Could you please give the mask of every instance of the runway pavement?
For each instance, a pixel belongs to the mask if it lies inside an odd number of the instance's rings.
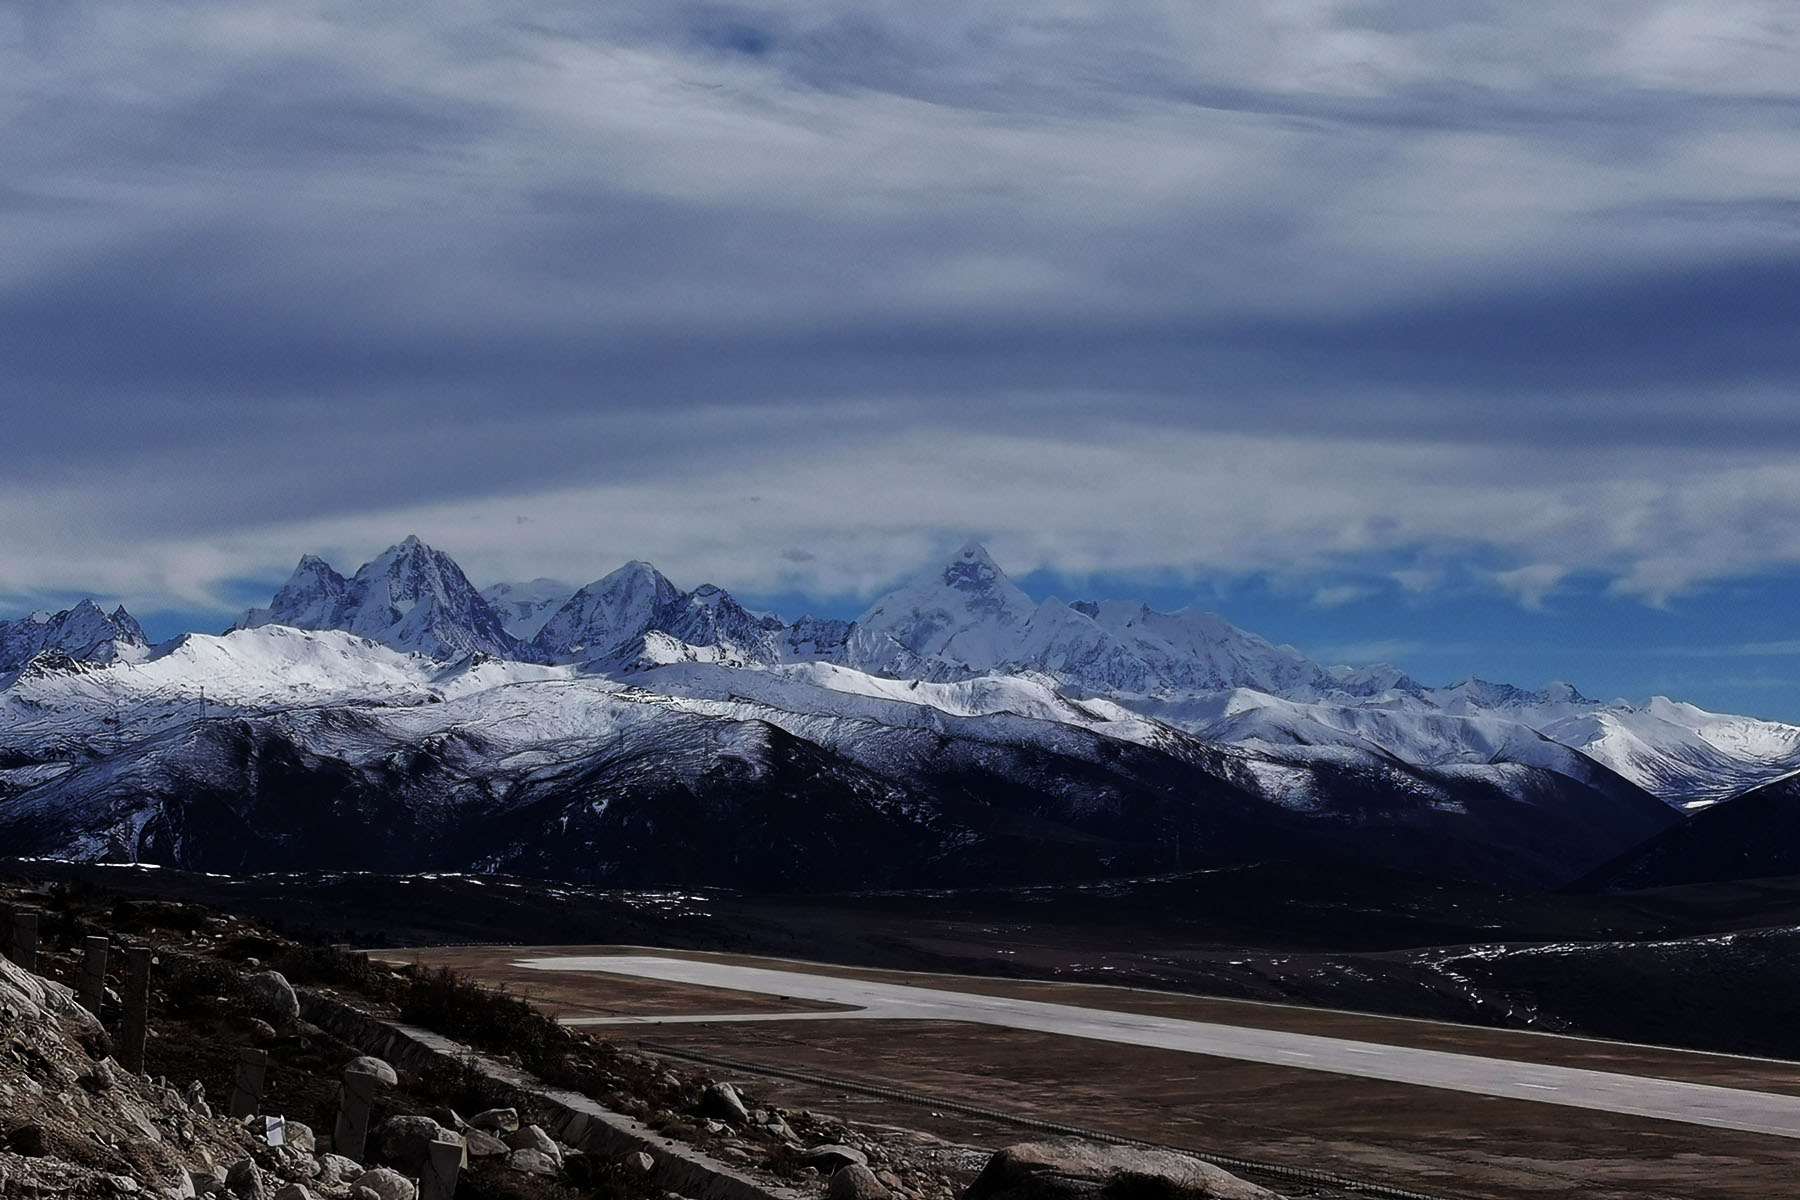
[[[1800,1097],[1327,1037],[857,979],[658,956],[571,956],[521,959],[517,966],[546,971],[594,972],[859,1006],[850,1012],[663,1018],[575,1018],[569,1024],[647,1023],[672,1021],[888,1019],[966,1022],[1049,1033],[1480,1094],[1788,1137],[1800,1138]]]

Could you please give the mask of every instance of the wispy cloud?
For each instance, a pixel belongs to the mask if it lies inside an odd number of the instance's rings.
[[[1359,666],[1398,662],[1420,653],[1428,648],[1424,642],[1406,639],[1383,639],[1374,641],[1337,644],[1320,648],[1316,654],[1323,661]]]
[[[1800,655],[1800,640],[1776,640],[1774,641],[1750,642],[1709,645],[1683,645],[1659,647],[1653,652],[1662,656],[1696,658],[1781,658]],[[1787,682],[1791,686],[1793,682],[1790,678]]]
[[[1791,318],[1800,297],[1800,33],[1783,3],[1351,0],[1255,5],[756,2],[579,4],[401,3],[68,0],[0,10],[0,390],[8,447],[0,491],[0,588],[11,594],[80,590],[222,608],[235,580],[281,572],[302,549],[366,553],[408,530],[434,537],[487,577],[595,574],[631,554],[746,585],[844,595],[873,587],[948,540],[982,533],[1021,570],[1314,573],[1318,604],[1348,601],[1339,571],[1410,554],[1396,578],[1417,591],[1472,561],[1529,605],[1554,594],[1561,571],[1601,576],[1654,601],[1706,580],[1800,562],[1800,339]]]

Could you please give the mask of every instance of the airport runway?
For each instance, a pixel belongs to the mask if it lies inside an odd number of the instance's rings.
[[[571,956],[522,959],[515,965],[545,971],[603,973],[858,1006],[853,1012],[674,1018],[683,1021],[884,1019],[977,1023],[1502,1097],[1795,1138],[1800,1138],[1800,1097],[1318,1036],[856,979],[654,956]],[[666,1018],[571,1018],[569,1024],[648,1023]]]

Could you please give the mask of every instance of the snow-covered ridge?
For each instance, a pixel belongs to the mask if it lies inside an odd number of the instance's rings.
[[[1430,689],[1392,667],[1328,667],[1195,608],[1167,614],[1130,601],[1031,601],[976,543],[901,583],[852,622],[756,614],[710,583],[685,592],[646,562],[633,562],[578,590],[545,579],[477,591],[450,557],[410,537],[347,577],[308,555],[266,609],[254,610],[227,636],[189,635],[152,653],[123,609],[109,617],[91,604],[0,625],[0,647],[80,648],[79,670],[51,656],[0,680],[0,746],[27,747],[34,738],[111,733],[114,741],[199,715],[200,692],[215,713],[338,704],[414,707],[528,684],[645,695],[722,714],[735,705],[904,729],[986,717],[1045,722],[1142,745],[1178,734],[1254,750],[1267,763],[1357,762],[1479,771],[1517,764],[1586,780],[1615,774],[1677,806],[1712,802],[1800,766],[1800,727],[1711,713],[1659,697],[1643,706],[1595,702],[1563,683],[1534,691],[1473,679]]]

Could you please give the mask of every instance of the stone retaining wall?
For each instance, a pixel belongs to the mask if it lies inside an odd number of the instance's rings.
[[[616,1159],[643,1150],[655,1160],[651,1178],[658,1186],[696,1200],[818,1200],[810,1193],[757,1179],[686,1144],[669,1139],[634,1118],[608,1110],[584,1095],[552,1086],[525,1071],[497,1062],[437,1033],[374,1016],[331,996],[305,989],[300,995],[305,1018],[366,1052],[414,1070],[433,1064],[467,1066],[495,1083],[535,1096],[553,1113],[547,1129],[561,1142],[592,1155]]]

